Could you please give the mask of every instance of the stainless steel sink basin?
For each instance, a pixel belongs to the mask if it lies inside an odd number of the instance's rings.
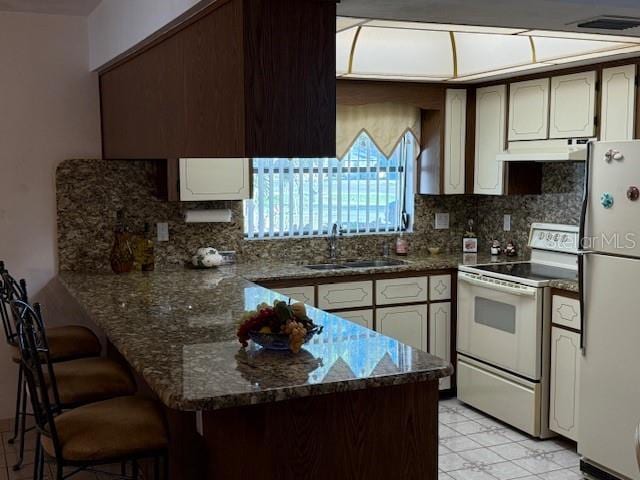
[[[305,267],[309,269],[316,270],[327,270],[342,269],[346,268],[345,266],[341,264],[328,263],[326,264],[322,264],[306,265]]]
[[[329,270],[351,268],[371,268],[395,266],[399,265],[403,265],[407,262],[395,259],[375,259],[373,260],[367,260],[347,261],[340,263],[332,263],[320,264],[306,265],[306,268],[317,270]]]
[[[401,260],[393,259],[376,259],[374,260],[365,260],[359,261],[347,262],[343,264],[349,268],[366,268],[383,267],[392,266],[403,265],[407,262]]]

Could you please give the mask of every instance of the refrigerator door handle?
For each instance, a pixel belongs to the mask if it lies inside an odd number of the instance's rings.
[[[579,297],[580,319],[580,349],[583,356],[586,356],[586,344],[585,340],[586,336],[586,326],[585,303],[585,257],[595,252],[592,251],[578,250],[578,279]]]
[[[585,225],[590,192],[589,190],[590,178],[590,166],[593,149],[593,143],[591,140],[587,145],[587,158],[585,164],[584,191],[580,216],[579,237],[579,249],[582,250],[586,247],[586,241],[585,237],[586,229]]]

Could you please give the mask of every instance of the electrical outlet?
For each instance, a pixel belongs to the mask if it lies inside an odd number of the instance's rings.
[[[169,241],[169,230],[168,223],[164,222],[159,222],[161,223],[157,223],[157,241],[160,242],[165,242]]]
[[[507,232],[510,231],[511,231],[511,215],[507,214],[506,213],[503,217],[503,230]]]
[[[436,213],[435,216],[435,224],[434,228],[437,229],[449,229],[449,213]]]

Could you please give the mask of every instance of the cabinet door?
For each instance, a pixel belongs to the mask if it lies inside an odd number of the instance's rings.
[[[377,308],[376,312],[376,330],[383,334],[396,339],[405,344],[426,351],[428,350],[428,306],[425,304],[412,306]]]
[[[549,424],[551,430],[573,440],[577,440],[578,418],[578,387],[580,356],[580,343],[579,334],[553,326],[552,330],[551,361],[551,372]]]
[[[251,169],[249,160],[238,158],[181,158],[179,164],[180,173],[180,201],[230,200],[238,200],[250,198],[251,193],[250,183]]]
[[[631,65],[612,68],[603,69],[602,78],[602,92],[600,140],[606,141],[632,140],[634,135],[635,90],[636,65]]]
[[[474,193],[479,194],[501,195],[503,191],[503,162],[496,160],[496,155],[504,151],[505,143],[506,103],[506,85],[499,85],[490,87],[480,88],[476,90],[476,127],[475,150]]]
[[[368,310],[363,310],[345,311],[335,314],[340,317],[358,324],[369,329],[373,330],[374,327],[373,322],[373,309],[366,309]]]
[[[350,282],[322,285],[318,285],[318,296],[317,300],[318,308],[325,310],[333,310],[373,306],[373,281],[364,281],[362,282]]]
[[[549,98],[549,78],[514,83],[510,85],[509,108],[509,128],[508,137],[509,141],[530,140],[542,140],[548,138]]]
[[[447,89],[446,93],[445,116],[445,125],[444,178],[444,194],[465,194],[465,163],[466,117],[466,105],[467,97],[466,90],[462,89]]]
[[[434,301],[449,300],[451,297],[451,275],[434,275],[430,277],[430,293],[429,295],[430,301]]]
[[[595,132],[595,106],[596,72],[591,71],[557,77],[553,77],[551,81],[551,93],[550,138],[593,137]]]
[[[426,276],[422,277],[413,277],[388,279],[376,280],[376,305],[385,305],[427,302],[429,290],[429,277]]]
[[[308,305],[314,306],[316,305],[315,298],[315,290],[314,286],[301,286],[297,287],[277,288],[276,287],[275,291],[292,299],[299,302],[302,302]]]
[[[451,362],[451,303],[446,302],[440,303],[433,303],[429,305],[429,353]],[[440,379],[440,390],[451,388],[451,377]]]

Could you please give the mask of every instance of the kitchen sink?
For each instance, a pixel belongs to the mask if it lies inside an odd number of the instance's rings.
[[[329,270],[342,269],[347,268],[342,264],[329,263],[325,264],[320,264],[306,265],[305,267],[309,269],[316,270]]]
[[[351,268],[372,268],[402,265],[406,264],[405,261],[394,259],[375,259],[373,260],[367,260],[347,261],[339,263],[329,263],[306,265],[306,268],[317,270],[329,270]]]
[[[347,262],[343,264],[348,268],[365,268],[382,267],[402,265],[406,264],[406,262],[401,260],[391,259],[377,259],[373,260],[367,260]]]

